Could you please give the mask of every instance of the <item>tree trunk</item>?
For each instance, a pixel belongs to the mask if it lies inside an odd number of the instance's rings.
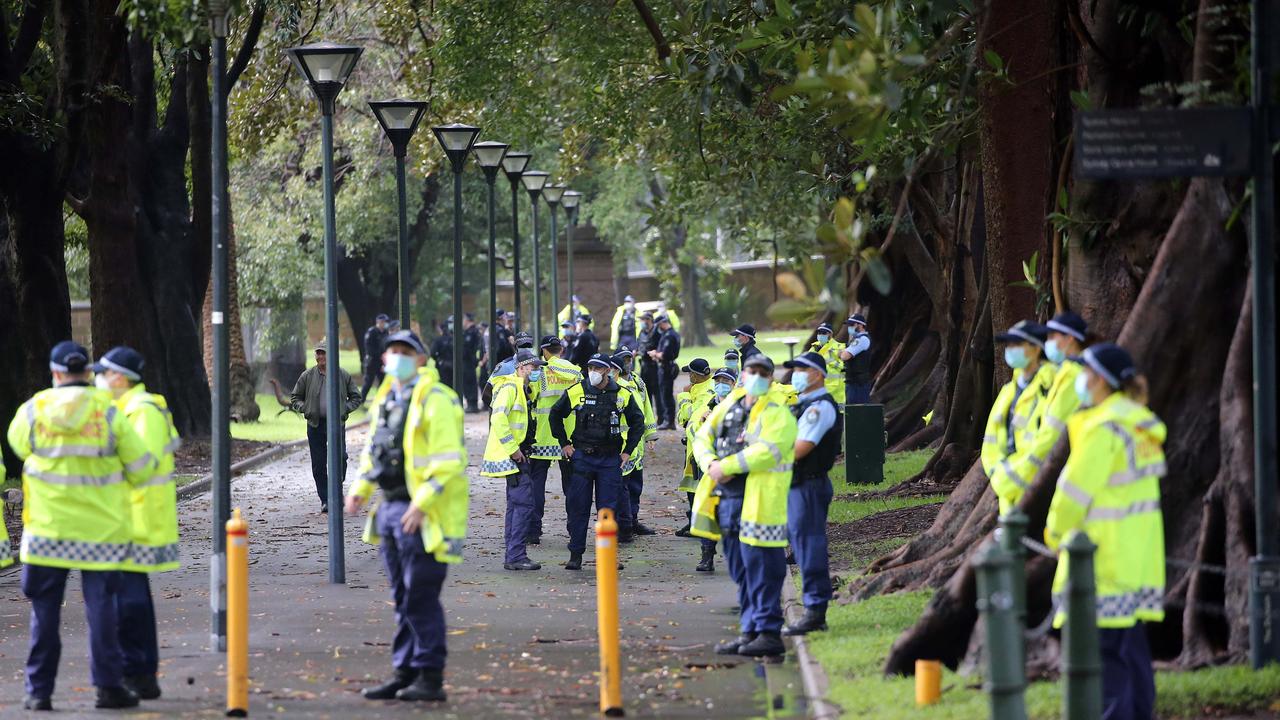
[[[227,309],[225,319],[229,350],[230,413],[231,419],[243,422],[255,422],[259,419],[260,413],[255,390],[256,386],[248,360],[245,347],[242,319],[238,295],[238,279],[235,226],[229,191],[224,196],[223,205],[225,214],[228,263],[227,277],[228,287]],[[207,283],[201,314],[203,346],[203,364],[208,377],[212,378],[214,357],[212,318],[213,288],[211,282]]]

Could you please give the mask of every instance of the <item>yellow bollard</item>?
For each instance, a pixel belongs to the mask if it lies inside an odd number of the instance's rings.
[[[236,508],[226,524],[227,602],[227,707],[226,716],[231,717],[248,717],[248,554],[247,523],[243,520],[240,508]]]
[[[936,660],[916,660],[915,667],[915,682],[916,704],[922,706],[935,704],[940,699],[941,689],[941,663]]]
[[[622,717],[625,713],[622,706],[618,596],[617,524],[612,510],[606,508],[599,511],[599,517],[596,527],[596,552],[598,631],[600,647],[600,712],[609,717]]]

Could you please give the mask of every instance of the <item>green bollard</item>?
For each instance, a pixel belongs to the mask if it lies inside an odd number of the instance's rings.
[[[846,483],[851,484],[877,484],[883,482],[886,441],[883,406],[874,404],[846,404],[844,408],[846,473]]]
[[[1021,541],[1025,534],[1029,519],[1022,511],[1015,507],[999,519],[999,526],[996,532],[996,537],[1000,545],[1010,555],[1010,581],[1015,614],[1020,629],[1026,631],[1026,611],[1025,551]],[[1019,664],[1025,666],[1025,633],[1017,646],[1022,660]]]
[[[987,666],[987,677],[983,687],[989,694],[992,720],[1025,720],[1027,716],[1024,698],[1026,672],[1022,660],[1023,631],[1016,618],[1010,580],[1011,556],[997,543],[991,542],[979,552],[979,558],[976,563],[978,588],[977,607],[985,621],[985,650]]]
[[[1066,684],[1063,694],[1063,716],[1065,720],[1095,720],[1102,716],[1102,666],[1096,616],[1096,587],[1094,569],[1094,555],[1096,547],[1084,532],[1074,532],[1062,547],[1067,551],[1068,573],[1066,592],[1066,615],[1062,635],[1062,673]]]

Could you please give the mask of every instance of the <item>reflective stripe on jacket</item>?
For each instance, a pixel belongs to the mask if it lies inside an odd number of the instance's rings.
[[[845,345],[837,341],[833,338],[820,346],[816,341],[811,345],[810,350],[819,353],[825,360],[827,367],[827,372],[824,384],[830,394],[842,406],[844,405],[846,384],[843,360],[841,358],[841,354],[845,349]]]
[[[695,466],[692,452],[693,436],[697,428],[710,412],[709,400],[714,393],[714,381],[709,378],[703,382],[690,385],[687,390],[679,394],[677,401],[677,420],[684,429],[685,435],[685,464],[678,490],[682,492],[696,492]]]
[[[519,469],[510,456],[518,451],[526,436],[528,419],[528,404],[525,380],[517,375],[507,375],[495,379],[491,403],[490,428],[481,467],[481,475],[489,477],[501,477],[517,473]]]
[[[629,378],[617,377],[616,381],[621,387],[625,387],[631,392],[643,414],[645,426],[641,438],[634,451],[622,467],[623,476],[630,474],[636,470],[643,470],[643,463],[645,452],[645,441],[656,435],[656,415],[645,384],[638,374],[634,374]],[[628,424],[625,415],[620,419],[624,434],[627,430]]]
[[[0,569],[13,563],[12,547],[3,515],[3,500],[0,498]],[[6,473],[2,462],[0,464],[0,487],[6,482]]]
[[[1074,390],[1074,382],[1082,367],[1078,363],[1067,361],[1057,368],[1047,394],[1039,404],[1031,426],[1033,430],[1028,439],[1019,439],[1017,450],[1006,459],[1006,464],[996,473],[1006,485],[1010,508],[1019,501],[1026,490],[1017,481],[1030,485],[1060,438],[1066,431],[1067,421],[1079,408],[1079,400]],[[997,481],[993,477],[993,488]]]
[[[542,371],[542,376],[535,388],[536,395],[534,408],[535,438],[530,457],[535,459],[554,460],[563,460],[563,451],[551,431],[549,419],[551,408],[568,389],[582,380],[582,374],[579,368],[561,357],[554,355]]]
[[[109,392],[76,384],[41,391],[21,406],[8,429],[8,440],[15,454],[23,461],[24,519],[21,559],[26,564],[85,570],[115,570],[123,566],[130,556],[132,537],[130,501],[133,487],[151,479],[155,461],[122,412],[118,411]]]
[[[463,409],[456,393],[441,383],[435,369],[421,368],[411,394],[403,443],[406,485],[413,505],[425,513],[421,531],[426,551],[433,554],[438,562],[461,563],[469,506],[469,483],[465,472],[467,459],[463,438]],[[360,476],[349,491],[352,496],[368,498],[378,486],[366,477],[373,465],[369,448],[374,433],[370,433],[360,462]],[[393,379],[387,376],[372,401],[371,427],[378,427],[383,402],[392,389]],[[374,529],[377,507],[372,507],[365,527],[364,540],[376,544],[380,541]]]
[[[984,434],[981,452],[982,466],[999,500],[1000,514],[1004,514],[1016,504],[1028,487],[1032,478],[1022,476],[1013,471],[1010,461],[1008,426],[1013,425],[1014,452],[1030,444],[1035,434],[1039,417],[1038,410],[1053,381],[1057,368],[1047,361],[1039,367],[1019,396],[1015,407],[1010,408],[1017,388],[1016,376],[1002,387],[992,407]],[[1007,420],[1010,412],[1014,413],[1012,421]]]
[[[777,393],[771,392],[756,400],[749,413],[746,425],[746,447],[729,457],[718,458],[713,447],[725,414],[747,394],[741,387],[733,391],[713,409],[695,435],[693,452],[697,462],[704,471],[712,461],[719,460],[725,475],[747,474],[738,538],[743,542],[757,547],[782,547],[787,545],[787,503],[794,459],[794,447],[797,430],[796,420]],[[699,511],[695,495],[695,512]]]
[[[175,570],[179,567],[179,534],[176,489],[173,473],[175,465],[174,454],[181,443],[165,399],[159,395],[148,393],[140,382],[116,400],[116,405],[123,413],[157,463],[150,478],[133,488],[131,502],[133,545],[130,558],[122,569],[145,572],[159,572]]]
[[[1158,622],[1164,619],[1165,559],[1163,520],[1160,504],[1160,479],[1167,473],[1163,448],[1167,428],[1149,409],[1117,391],[1095,407],[1079,411],[1069,421],[1068,430],[1072,451],[1059,479],[1046,521],[1045,542],[1052,548],[1058,548],[1074,532],[1082,530],[1097,547],[1094,558],[1097,595],[1097,626],[1104,628],[1132,627],[1137,621]],[[1062,552],[1051,588],[1060,601],[1068,580],[1068,558]],[[1066,615],[1060,610],[1053,623],[1060,628]]]

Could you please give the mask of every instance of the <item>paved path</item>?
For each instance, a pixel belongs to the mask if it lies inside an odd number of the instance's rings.
[[[589,717],[597,715],[594,564],[590,549],[583,572],[572,573],[559,567],[567,556],[563,505],[557,468],[550,473],[545,541],[529,551],[545,568],[535,573],[509,573],[500,567],[504,484],[475,475],[487,429],[484,415],[468,416],[466,434],[472,461],[472,512],[465,564],[451,570],[444,597],[449,626],[448,703],[442,706],[366,702],[358,690],[390,671],[389,646],[393,625],[390,600],[377,552],[359,541],[360,522],[348,518],[346,533],[347,586],[328,585],[325,516],[319,515],[305,450],[237,479],[233,486],[233,505],[243,507],[251,532],[251,716],[256,717],[400,717],[428,712],[437,717]],[[710,646],[736,630],[733,587],[721,565],[713,577],[695,573],[697,544],[671,534],[683,521],[684,500],[674,492],[682,452],[677,433],[663,432],[650,465],[642,517],[662,533],[623,547],[620,585],[626,709],[629,717],[789,717],[803,715],[802,689],[791,658],[783,665],[764,666],[714,655]],[[126,713],[151,717],[222,717],[225,682],[223,656],[208,652],[208,546],[210,501],[207,493],[181,506],[184,568],[159,577],[154,584],[161,633],[163,698]],[[0,575],[0,718],[27,716],[20,708],[28,610],[15,573]],[[73,580],[64,617],[64,650],[55,705],[62,717],[97,716],[88,675],[82,603],[77,581]]]

